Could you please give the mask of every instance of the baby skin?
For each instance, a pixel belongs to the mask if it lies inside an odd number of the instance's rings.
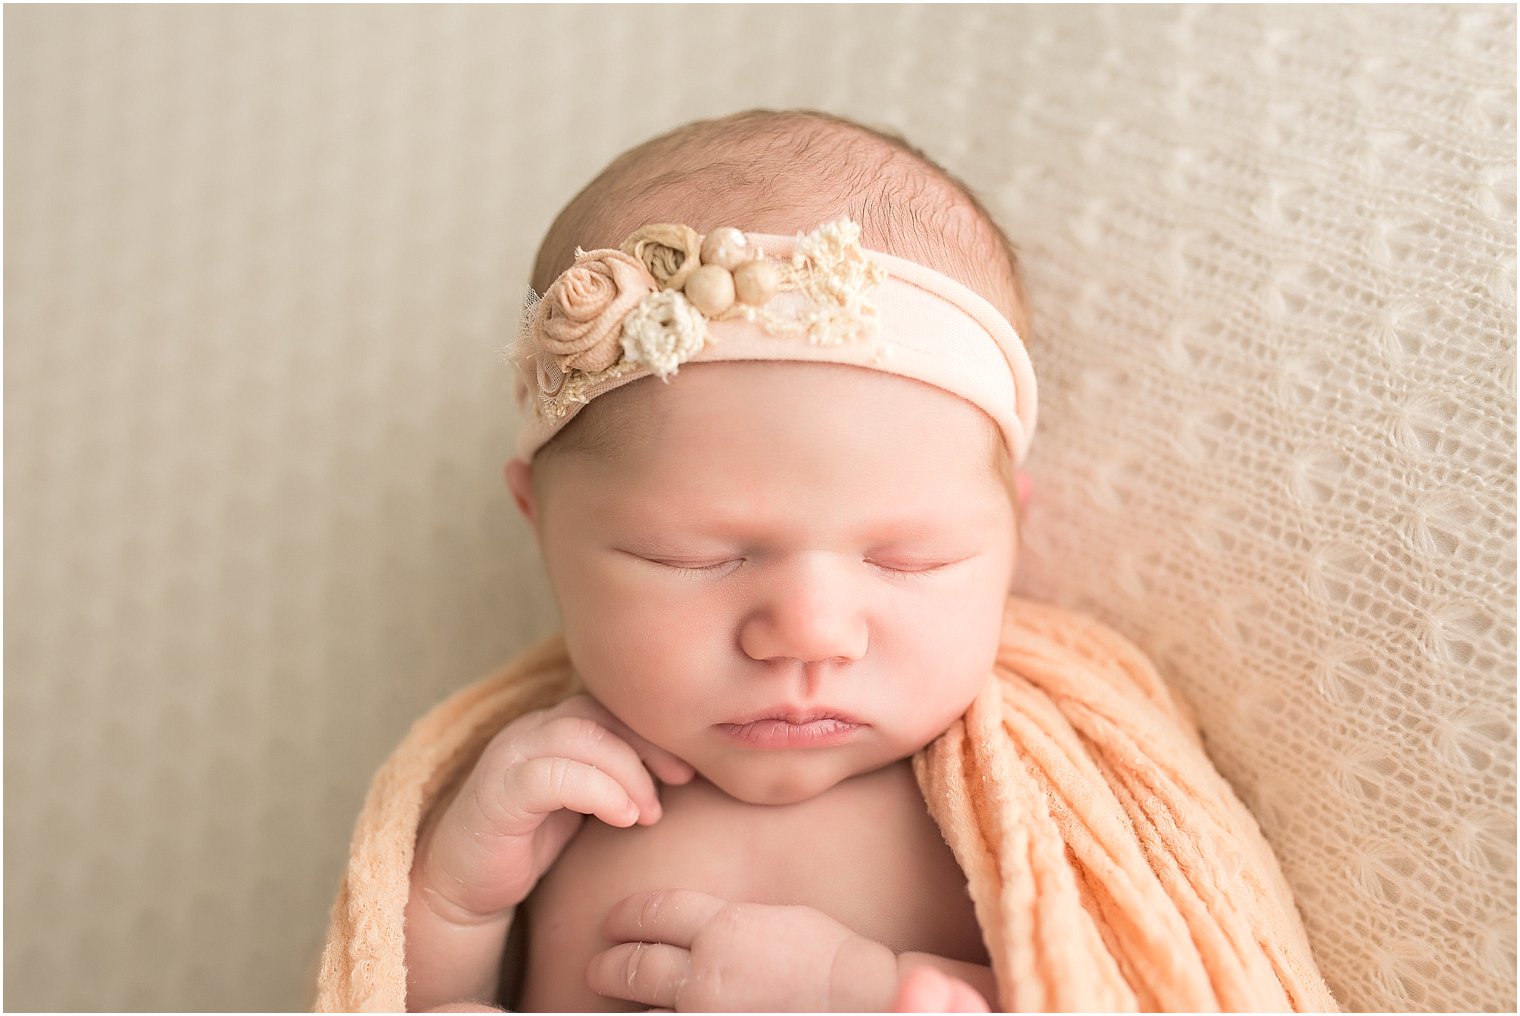
[[[495,736],[460,789],[436,810],[419,837],[407,914],[408,1008],[488,1009],[499,997],[524,1010],[976,1011],[996,997],[964,876],[929,816],[907,760],[963,714],[991,674],[1016,548],[1011,494],[996,468],[997,429],[974,405],[926,384],[861,368],[819,363],[688,363],[668,385],[650,377],[600,396],[581,412],[616,421],[616,443],[508,464],[508,483],[537,537],[564,622],[565,643],[587,693],[512,723]],[[508,929],[524,938],[523,962],[501,982]]]

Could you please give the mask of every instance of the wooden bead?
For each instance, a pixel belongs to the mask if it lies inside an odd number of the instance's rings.
[[[740,302],[757,307],[763,305],[779,290],[781,278],[779,262],[767,259],[749,261],[741,265],[733,272],[733,280],[736,297]]]
[[[683,292],[687,299],[706,317],[712,318],[729,309],[735,301],[735,277],[726,269],[714,264],[702,264],[686,280]]]
[[[714,265],[731,271],[750,258],[751,250],[747,239],[743,232],[734,227],[717,227],[708,233],[703,241],[700,253],[701,264]]]

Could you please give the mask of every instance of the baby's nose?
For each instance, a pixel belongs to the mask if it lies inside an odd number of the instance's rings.
[[[860,588],[860,575],[850,571],[848,564],[823,555],[809,555],[773,565],[774,576],[764,585],[741,628],[741,643],[745,653],[755,660],[792,659],[808,663],[825,661],[846,662],[860,659],[867,650],[868,625]]]

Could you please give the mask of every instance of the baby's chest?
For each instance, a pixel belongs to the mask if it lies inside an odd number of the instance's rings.
[[[589,820],[523,906],[518,919],[527,944],[518,985],[508,985],[506,999],[525,1011],[585,1011],[634,1009],[590,993],[583,982],[586,965],[595,954],[614,945],[600,929],[611,906],[636,891],[688,887],[734,902],[808,905],[897,951],[923,951],[971,962],[987,961],[962,873],[926,810],[906,762],[871,774],[853,779],[810,801],[783,807],[750,806],[733,800],[705,783],[663,789],[664,817],[654,826],[620,830]]]

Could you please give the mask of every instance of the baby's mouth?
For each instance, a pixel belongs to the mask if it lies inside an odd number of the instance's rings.
[[[733,721],[717,724],[717,729],[729,739],[749,747],[766,749],[824,747],[843,743],[867,725],[856,718],[841,711],[824,708],[802,709],[780,707]]]

